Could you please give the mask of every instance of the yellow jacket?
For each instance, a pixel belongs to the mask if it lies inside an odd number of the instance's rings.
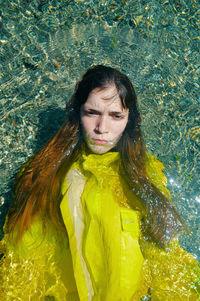
[[[25,300],[114,301],[139,301],[141,297],[151,295],[152,300],[173,301],[200,300],[198,289],[200,285],[199,278],[200,274],[198,265],[193,257],[181,248],[176,240],[170,243],[167,252],[152,243],[142,240],[140,229],[141,212],[138,200],[134,196],[135,210],[131,209],[129,205],[129,192],[125,183],[121,183],[119,176],[119,154],[115,152],[110,152],[102,155],[92,154],[87,156],[83,154],[79,160],[73,163],[62,185],[63,198],[60,207],[63,220],[66,227],[66,233],[60,233],[59,238],[50,222],[47,227],[48,231],[45,236],[43,235],[42,224],[39,216],[36,217],[29,231],[25,233],[19,244],[15,245],[10,244],[6,235],[1,244],[4,249],[4,257],[1,261],[0,278],[0,300]],[[166,188],[166,176],[162,173],[163,165],[154,157],[147,154],[146,165],[147,172],[151,180],[165,195],[169,196],[169,192]]]

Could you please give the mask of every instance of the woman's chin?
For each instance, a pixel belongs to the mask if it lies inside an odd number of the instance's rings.
[[[91,152],[92,151],[94,153],[99,154],[103,154],[111,150],[114,147],[111,145],[107,145],[103,144],[105,145],[99,144],[89,144],[87,145]]]

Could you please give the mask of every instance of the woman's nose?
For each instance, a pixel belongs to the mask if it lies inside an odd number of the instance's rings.
[[[99,116],[99,118],[98,118],[95,130],[102,134],[105,133],[109,132],[108,131],[108,125],[107,121],[106,116]]]

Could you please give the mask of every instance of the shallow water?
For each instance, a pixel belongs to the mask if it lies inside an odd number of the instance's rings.
[[[0,125],[0,187],[1,191],[0,202],[1,225],[3,225],[4,218],[12,198],[11,189],[13,180],[20,166],[55,133],[65,118],[65,104],[72,93],[75,83],[82,73],[92,64],[106,64],[119,68],[131,78],[135,86],[143,119],[143,131],[149,152],[158,156],[166,167],[165,173],[168,177],[168,186],[177,209],[184,216],[192,231],[192,236],[182,235],[180,241],[184,248],[200,259],[200,228],[199,161],[200,128],[199,123],[199,63],[200,59],[199,48],[199,14],[200,8],[196,0],[117,1],[104,0],[100,1],[35,1],[11,1],[5,0],[0,2]]]

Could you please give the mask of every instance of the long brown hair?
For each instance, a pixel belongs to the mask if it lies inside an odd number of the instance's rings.
[[[62,199],[61,191],[61,187],[64,177],[71,165],[78,157],[81,151],[80,148],[84,144],[80,120],[80,108],[86,101],[90,92],[94,89],[98,87],[104,88],[107,84],[115,84],[123,106],[129,109],[129,119],[125,130],[117,146],[121,158],[123,173],[125,175],[126,181],[132,190],[140,199],[146,214],[143,223],[143,229],[144,235],[153,240],[164,247],[174,234],[183,226],[180,218],[170,201],[150,182],[146,173],[145,162],[145,155],[146,151],[141,132],[141,119],[137,104],[137,98],[133,87],[128,77],[117,70],[113,68],[99,65],[89,68],[77,84],[73,95],[71,99],[67,104],[67,118],[65,122],[56,134],[46,144],[42,149],[31,158],[17,178],[15,185],[15,198],[11,207],[8,213],[7,226],[7,231],[13,234],[17,225],[18,232],[17,239],[21,238],[24,231],[28,229],[32,222],[35,215],[40,213],[45,228],[45,221],[48,219],[55,225],[56,229],[64,229],[63,223],[60,211],[60,203]]]

